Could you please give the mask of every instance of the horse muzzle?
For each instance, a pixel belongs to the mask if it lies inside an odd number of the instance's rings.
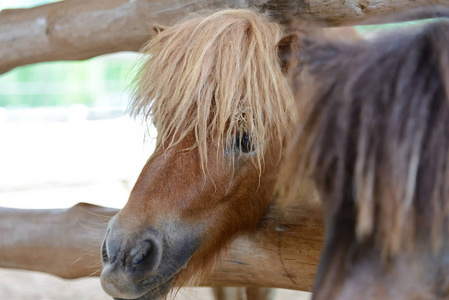
[[[174,280],[179,271],[185,268],[190,258],[199,246],[199,241],[192,232],[179,224],[166,224],[155,227],[149,227],[139,230],[131,230],[121,227],[114,217],[110,223],[101,249],[102,255],[103,269],[101,275],[101,285],[106,293],[116,299],[156,300],[165,297],[171,289]]]

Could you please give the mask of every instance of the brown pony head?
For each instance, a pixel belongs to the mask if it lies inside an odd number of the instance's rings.
[[[437,20],[408,30],[394,31],[372,40],[338,41],[317,37],[302,38],[301,48],[294,52],[294,59],[299,62],[291,77],[297,103],[300,107],[299,126],[287,161],[299,178],[305,176],[312,177],[321,196],[326,224],[326,238],[314,289],[313,299],[447,299],[449,295],[449,120],[449,20]]]
[[[155,30],[159,32],[143,49],[146,61],[138,77],[134,101],[131,106],[133,114],[153,122],[158,131],[156,150],[144,167],[133,189],[128,202],[118,215],[111,220],[103,247],[103,261],[102,284],[107,294],[120,299],[158,299],[166,295],[174,282],[179,286],[206,270],[216,255],[238,232],[254,228],[266,209],[271,199],[282,149],[282,143],[295,120],[296,112],[292,96],[279,62],[277,46],[282,34],[280,26],[249,10],[225,10],[210,14],[194,16],[170,28]]]

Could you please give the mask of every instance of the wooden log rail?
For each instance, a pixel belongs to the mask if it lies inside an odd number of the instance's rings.
[[[178,0],[157,1],[153,0],[67,0],[28,9],[5,10],[0,12],[0,74],[16,67],[37,62],[63,60],[80,60],[118,51],[137,51],[150,38],[153,24],[169,25],[191,12],[203,9],[215,9],[223,7],[253,7],[270,13],[287,26],[297,19],[316,19],[331,25],[353,24],[373,15],[402,10],[428,4],[449,4],[449,1],[415,0],[378,1],[370,0],[280,0],[231,0],[227,1],[205,0],[196,1]],[[286,288],[307,291],[311,290],[324,233],[319,203],[315,201],[301,202],[287,208],[272,206],[256,232],[238,237],[217,264],[212,275],[198,284],[208,286],[256,286]],[[85,204],[79,204],[69,209],[55,210],[24,210],[0,208],[0,267],[41,271],[65,278],[76,278],[99,274],[101,267],[99,250],[108,221],[118,210]]]
[[[317,201],[310,201],[283,208],[272,206],[262,221],[257,231],[237,238],[214,268],[212,276],[204,279],[198,283],[203,286],[253,286],[286,288],[307,291],[311,289],[319,257],[324,231],[322,223],[320,205]],[[31,270],[49,273],[65,278],[75,278],[98,275],[101,270],[100,248],[108,221],[118,210],[81,203],[69,209],[41,210],[28,210],[0,208],[0,267]]]
[[[298,0],[230,0],[226,1],[208,0],[193,1],[179,0],[156,1],[152,0],[66,0],[64,1],[27,9],[4,10],[0,12],[0,74],[15,67],[38,62],[62,60],[82,60],[103,54],[121,51],[138,51],[144,43],[150,39],[152,32],[151,28],[154,24],[169,25],[185,16],[187,13],[203,9],[215,9],[225,7],[253,7],[270,13],[281,22],[288,25],[295,19],[311,19],[320,20],[331,25],[338,25],[358,22],[369,16],[430,4],[448,4],[448,1],[416,0],[377,1],[371,0]]]

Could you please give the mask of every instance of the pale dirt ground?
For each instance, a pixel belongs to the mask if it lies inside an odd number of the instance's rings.
[[[73,280],[64,280],[50,275],[27,271],[12,270],[0,269],[0,299],[11,300],[111,300],[112,298],[106,295],[101,288],[98,278],[88,278]],[[179,300],[214,300],[211,288],[183,288],[174,299]],[[309,293],[287,290],[277,290],[276,296],[276,300],[306,300],[310,299]]]
[[[131,188],[147,158],[151,153],[154,146],[154,139],[148,138],[145,144],[141,125],[124,117],[110,120],[62,122],[47,122],[40,120],[21,122],[7,122],[5,118],[0,118],[0,206],[20,208],[62,208],[69,207],[79,202],[85,202],[119,208],[125,204]],[[0,299],[17,300],[100,300],[112,299],[101,290],[98,278],[89,278],[74,280],[63,280],[50,275],[35,272],[0,269]],[[183,290],[176,296],[176,300],[204,300],[213,299],[211,290],[207,288],[188,288]],[[276,300],[288,300],[292,299],[303,300],[309,299],[311,294],[279,289]]]

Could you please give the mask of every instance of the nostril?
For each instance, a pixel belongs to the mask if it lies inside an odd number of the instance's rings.
[[[106,244],[106,238],[103,242],[101,249],[102,257],[102,262],[105,263],[109,262],[109,258],[107,253]]]
[[[130,251],[131,261],[133,265],[137,267],[138,266],[145,263],[146,262],[151,260],[153,256],[152,254],[153,250],[153,242],[149,240],[144,240],[141,244],[135,247]]]

